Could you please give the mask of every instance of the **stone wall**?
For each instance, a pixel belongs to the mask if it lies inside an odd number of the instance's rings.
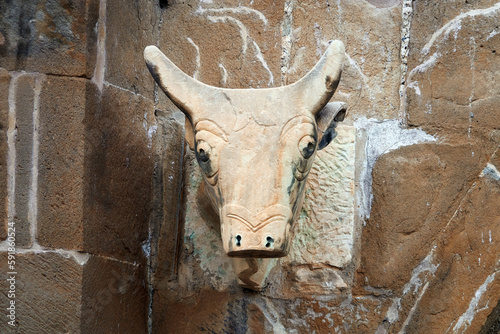
[[[500,80],[500,3],[489,1],[354,0],[350,1],[231,1],[135,1],[99,0],[76,1],[46,0],[13,2],[0,0],[0,136],[0,217],[5,225],[0,231],[0,302],[4,310],[8,302],[8,222],[16,224],[16,326],[19,333],[195,333],[204,331],[214,333],[495,333],[500,326],[499,285],[500,195]],[[234,263],[223,252],[217,218],[200,192],[201,176],[192,152],[184,142],[184,117],[156,87],[145,66],[141,53],[146,45],[155,44],[182,70],[208,85],[231,88],[262,88],[294,83],[312,68],[333,38],[345,42],[347,55],[342,78],[333,100],[348,102],[349,112],[334,142],[318,155],[307,184],[306,197],[289,256],[271,262],[267,288],[258,293],[240,288],[233,270]],[[4,319],[0,323],[0,332],[15,332]]]

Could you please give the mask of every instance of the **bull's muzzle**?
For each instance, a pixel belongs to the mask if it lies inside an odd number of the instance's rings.
[[[235,204],[231,204],[223,207],[221,214],[221,229],[224,248],[228,255],[234,257],[256,257],[260,258],[277,257],[281,257],[286,255],[288,251],[288,240],[292,219],[292,212],[288,207],[281,205],[273,205],[256,214],[244,207]]]

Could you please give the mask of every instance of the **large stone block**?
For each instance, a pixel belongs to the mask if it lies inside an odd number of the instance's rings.
[[[500,115],[498,110],[500,83],[498,79],[500,38],[496,31],[500,17],[500,7],[489,1],[480,1],[472,3],[460,1],[453,6],[441,6],[437,3],[415,2],[410,44],[407,97],[405,111],[409,125],[422,127],[428,131],[438,132],[449,131],[473,138],[476,131],[495,129],[500,126]]]
[[[135,94],[110,86],[105,86],[102,95],[102,99],[98,107],[88,107],[85,121],[85,164],[84,231],[84,249],[93,254],[100,254],[121,259],[133,261],[144,259],[140,245],[148,240],[148,225],[152,208],[152,185],[155,153],[154,138],[156,127],[153,102]]]
[[[156,218],[151,225],[152,230],[151,259],[154,272],[153,280],[157,282],[166,281],[176,278],[182,240],[184,212],[183,189],[183,159],[185,147],[183,126],[171,115],[158,115],[157,152],[157,165],[162,167],[155,169],[155,187],[157,191],[154,201]]]
[[[7,266],[7,253],[1,253],[0,287],[2,292],[0,299],[3,305],[9,305],[11,300],[15,300],[16,326],[14,328],[8,324],[4,306],[2,314],[3,320],[0,324],[0,332],[6,333],[147,333],[147,289],[144,279],[144,268],[134,264],[82,254],[64,252],[16,253],[15,289],[11,289],[10,283],[6,279],[11,277],[10,270]],[[15,291],[15,297],[11,298],[7,295],[9,290]]]
[[[153,100],[154,83],[144,62],[143,57],[143,52],[145,47],[152,44],[157,44],[159,31],[159,9],[157,1],[153,2],[144,0],[136,1],[125,3],[119,0],[107,0],[106,2],[105,63],[105,80],[113,84],[143,95]]]
[[[16,225],[16,244],[20,247],[28,247],[32,244],[31,235],[32,223],[33,217],[29,215],[32,211],[32,205],[30,197],[33,190],[32,175],[34,148],[33,142],[34,128],[34,118],[36,105],[40,93],[36,86],[40,86],[39,82],[42,78],[31,75],[20,75],[14,79],[13,99],[14,101],[16,131],[15,136],[15,162],[16,166],[15,175],[15,186],[14,190],[15,210],[14,221]]]
[[[6,229],[8,218],[7,206],[8,204],[7,177],[8,177],[7,170],[7,158],[8,154],[7,133],[9,122],[9,108],[8,99],[11,77],[9,73],[2,69],[0,69],[0,240],[4,240],[7,236]]]
[[[455,146],[428,144],[419,144],[401,148],[380,157],[373,170],[373,189],[374,199],[371,216],[362,233],[361,258],[358,283],[362,286],[366,286],[400,291],[412,275],[412,271],[427,255],[431,249],[436,237],[452,217],[465,194],[479,174],[486,161],[478,148],[468,145]]]
[[[500,210],[498,204],[500,200],[500,175],[492,173],[486,172],[473,184],[459,205],[454,216],[446,226],[439,239],[437,255],[435,261],[438,266],[435,274],[436,278],[430,282],[427,290],[420,300],[414,316],[409,323],[408,333],[416,333],[425,330],[433,332],[444,332],[450,328],[455,332],[464,333],[478,333],[486,322],[487,317],[495,307],[500,299],[500,277],[498,273],[498,247],[497,243],[500,237]],[[483,328],[483,333],[494,333],[487,328]]]
[[[84,216],[83,200],[84,196],[84,156],[85,150],[84,119],[88,102],[87,98],[95,98],[92,94],[93,83],[84,79],[47,76],[44,82],[40,98],[39,122],[38,185],[38,210],[37,241],[44,247],[82,250],[84,230],[83,222]]]
[[[15,298],[8,298],[6,293],[9,289],[6,279],[10,277],[10,270],[7,266],[7,253],[2,253],[0,280],[2,306],[2,320],[0,324],[0,332],[7,333],[80,333],[82,286],[82,266],[72,259],[66,258],[59,254],[49,253],[33,254],[35,253],[16,254],[16,263]],[[7,322],[5,307],[11,300],[15,300],[16,325],[14,329]]]
[[[91,77],[94,71],[95,55],[96,32],[95,27],[97,23],[99,0],[74,1],[70,0],[57,0],[55,1],[1,1],[0,6],[2,10],[2,19],[0,23],[0,55],[2,59],[2,66],[9,70],[22,70],[70,76],[82,76]]]
[[[244,6],[237,5],[232,1],[220,1],[212,3],[205,2],[200,4],[195,1],[181,2],[174,2],[162,11],[162,28],[158,47],[181,69],[186,73],[207,84],[219,87],[232,88],[262,88],[280,86],[281,82],[280,72],[281,40],[280,22],[283,17],[283,2],[265,0],[253,2]],[[158,95],[159,101],[159,109],[170,110],[172,106],[161,91]]]
[[[143,266],[111,259],[92,256],[84,266],[81,299],[81,333],[127,333],[134,334],[147,333],[148,326],[147,322],[148,310],[147,284],[145,280],[145,271]]]
[[[288,9],[291,13],[290,19],[286,19],[283,28],[290,41],[288,60],[283,69],[286,83],[293,83],[311,69],[326,49],[330,40],[339,39],[345,43],[347,56],[338,90],[334,99],[348,102],[350,119],[362,116],[383,119],[397,118],[400,102],[398,93],[401,74],[400,69],[401,3],[397,1],[368,1],[357,0],[342,2],[293,1]]]

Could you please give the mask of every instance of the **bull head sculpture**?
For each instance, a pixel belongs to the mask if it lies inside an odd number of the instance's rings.
[[[175,65],[155,46],[148,46],[144,53],[146,63],[153,77],[165,93],[186,116],[186,140],[196,152],[196,158],[202,170],[207,192],[215,211],[219,213],[223,248],[230,257],[259,258],[281,257],[287,255],[292,228],[302,206],[305,183],[317,150],[326,147],[335,136],[336,122],[344,120],[346,105],[340,102],[328,103],[335,91],[340,79],[345,52],[343,42],[333,41],[323,56],[311,71],[294,84],[275,88],[257,89],[229,89],[213,87],[202,83],[185,74]]]

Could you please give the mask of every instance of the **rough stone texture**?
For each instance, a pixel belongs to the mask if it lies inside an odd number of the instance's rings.
[[[42,332],[49,333],[80,333],[81,303],[82,266],[73,260],[54,253],[24,254],[17,253],[16,258],[16,266],[17,270],[16,281],[16,330],[12,330],[5,320],[0,323],[0,332],[5,333],[38,333]],[[6,294],[8,290],[6,284],[7,272],[9,272],[6,253],[2,253],[0,279],[2,292],[1,297],[3,309],[8,302]]]
[[[406,111],[408,123],[435,132],[450,130],[455,133],[475,137],[475,131],[500,127],[498,109],[500,84],[497,78],[500,65],[500,56],[497,51],[500,47],[500,35],[498,35],[498,21],[500,17],[500,6],[492,1],[483,1],[472,4],[460,1],[456,5],[442,8],[434,4],[428,6],[423,2],[416,2],[413,27],[419,27],[412,34],[410,46],[409,68]]]
[[[301,78],[315,63],[325,50],[331,40],[338,39],[344,42],[348,59],[345,64],[339,89],[334,98],[347,102],[350,109],[349,120],[362,116],[383,119],[396,117],[399,108],[400,56],[401,5],[399,1],[374,1],[375,5],[362,0],[342,2],[291,1],[291,20],[289,24],[291,44],[290,51],[290,62],[286,64],[285,83],[292,83]]]
[[[3,320],[0,324],[0,332],[5,333],[113,333],[146,333],[147,324],[146,291],[143,269],[137,265],[75,253],[60,254],[43,252],[44,253],[32,253],[16,254],[16,327],[16,331]],[[0,286],[3,292],[0,296],[3,306],[8,304],[6,280],[8,271],[6,253],[2,253],[1,282]]]
[[[184,120],[184,114],[165,114],[157,109],[158,129],[157,134],[158,138],[157,153],[158,159],[155,170],[155,180],[154,189],[160,193],[155,192],[154,205],[154,212],[157,216],[152,218],[152,227],[151,234],[159,237],[152,239],[151,250],[153,280],[175,279],[177,275],[179,256],[182,241],[183,211],[183,178],[182,170],[184,155],[184,130],[182,124],[176,120],[176,116]]]
[[[4,70],[0,68],[0,142],[0,240],[4,240],[7,236],[7,228],[8,217],[7,206],[8,201],[7,182],[7,158],[8,152],[7,137],[7,133],[9,118],[9,107],[8,102],[9,88],[11,80],[10,74]]]
[[[0,56],[2,60],[2,66],[8,70],[23,70],[70,76],[82,76],[91,77],[93,73],[95,60],[96,31],[94,29],[97,21],[99,1],[95,0],[82,1],[78,0],[49,1],[45,0],[33,1],[20,1],[14,5],[12,1],[2,0],[0,4],[2,15],[0,22]]]
[[[144,49],[147,45],[156,44],[158,40],[159,28],[159,13],[157,9],[157,1],[148,1],[144,0],[125,3],[119,0],[106,0],[106,17],[105,22],[106,26],[105,39],[105,80],[112,84],[116,85],[136,93],[142,94],[148,98],[153,99],[154,83],[147,69],[144,65],[142,54]]]
[[[103,254],[111,257],[133,261],[143,258],[141,246],[147,241],[148,225],[152,207],[152,181],[154,162],[154,153],[153,136],[156,130],[153,102],[135,94],[110,86],[105,85],[99,105],[94,108],[89,108],[85,117],[86,162],[85,171],[84,225],[83,229],[84,239],[84,250],[93,254]]]
[[[374,202],[372,208],[372,214],[364,229],[361,250],[361,262],[359,271],[363,273],[361,280],[369,286],[399,291],[409,279],[413,270],[428,254],[438,233],[443,229],[452,217],[460,202],[486,163],[478,152],[473,155],[474,147],[469,145],[456,146],[427,144],[420,144],[401,148],[382,156],[376,163],[373,173],[373,186]]]
[[[280,86],[281,33],[280,28],[283,12],[283,1],[257,1],[243,5],[230,0],[210,3],[191,0],[186,2],[174,1],[162,12],[162,21],[160,38],[158,46],[181,70],[206,84],[227,88],[260,88]],[[160,90],[157,95],[159,102],[158,108],[171,110],[172,106],[170,102]]]
[[[84,229],[83,225],[84,213],[83,200],[84,192],[84,136],[83,121],[85,116],[87,103],[87,92],[93,86],[88,80],[75,78],[65,78],[48,75],[44,81],[40,98],[39,121],[39,159],[38,182],[42,186],[38,188],[38,212],[37,241],[41,246],[66,249],[83,250],[83,241]]]
[[[145,280],[145,272],[142,266],[99,257],[91,257],[85,265],[83,275],[81,314],[81,333],[147,333],[147,286]]]
[[[35,101],[35,77],[27,75],[22,75],[15,81],[15,93],[16,134],[15,150],[16,160],[15,187],[15,204],[16,202],[14,221],[16,225],[16,243],[20,246],[30,246],[31,244],[29,211],[31,183],[32,176],[31,171],[33,148],[33,120]]]

